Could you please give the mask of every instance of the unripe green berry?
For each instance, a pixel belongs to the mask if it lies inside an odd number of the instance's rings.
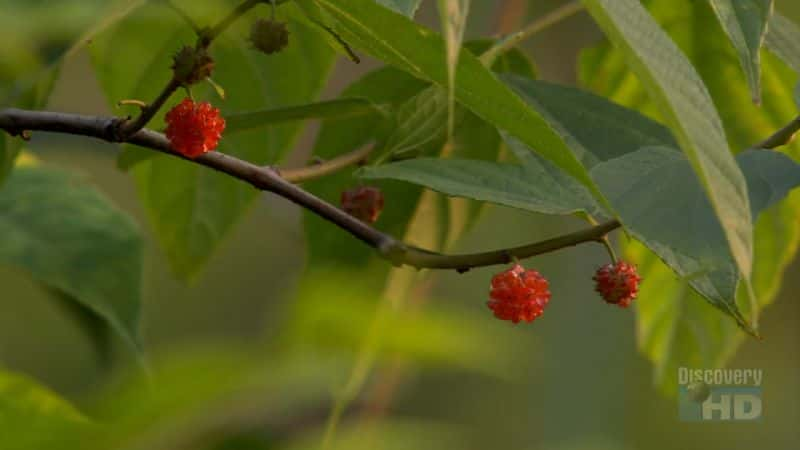
[[[190,85],[198,82],[210,76],[214,66],[213,60],[204,48],[198,49],[194,47],[185,46],[174,55],[172,68],[174,78],[183,85]]]
[[[286,23],[267,19],[258,19],[252,26],[250,36],[250,40],[253,46],[258,50],[266,54],[270,54],[278,52],[285,48],[288,44],[289,38],[289,32]]]

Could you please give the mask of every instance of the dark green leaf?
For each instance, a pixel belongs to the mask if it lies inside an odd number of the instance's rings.
[[[70,174],[54,170],[29,167],[17,167],[0,195],[0,261],[27,271],[36,279],[67,294],[104,319],[132,345],[139,348],[138,327],[141,299],[142,243],[138,227],[129,217],[117,209],[105,198]]]
[[[758,108],[752,102],[747,82],[739,66],[737,57],[708,3],[683,0],[656,0],[645,3],[691,60],[703,78],[722,116],[727,135],[735,148],[742,149],[762,140],[796,116],[797,109],[790,97],[797,77],[770,54],[762,54],[763,107]],[[666,390],[674,391],[676,371],[679,366],[716,367],[723,365],[734,353],[743,335],[732,321],[703,302],[684,280],[677,279],[658,261],[656,256],[644,249],[636,251],[629,244],[627,253],[631,259],[640,265],[640,272],[645,278],[638,302],[639,347],[655,365],[657,382]],[[793,259],[800,241],[800,228],[796,218],[800,213],[800,197],[794,195],[762,212],[756,224],[754,239],[755,249],[753,284],[761,307],[771,303],[780,289],[784,271]],[[657,117],[658,110],[648,97],[646,89],[625,67],[623,54],[605,45],[584,52],[581,58],[581,79],[592,89],[610,97],[616,102]],[[746,312],[751,307],[739,297],[739,307]],[[797,157],[797,145],[792,145],[787,149],[793,157]],[[655,272],[665,276],[654,276],[645,267],[661,267]],[[770,24],[768,39],[775,29],[775,14]]]

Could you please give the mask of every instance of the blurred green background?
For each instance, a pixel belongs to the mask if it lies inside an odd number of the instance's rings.
[[[441,448],[656,449],[696,448],[715,449],[794,449],[800,440],[800,357],[798,353],[800,309],[796,293],[800,287],[800,260],[788,268],[778,301],[764,312],[761,326],[765,341],[746,340],[729,366],[764,369],[764,419],[757,423],[683,423],[678,420],[676,399],[663,397],[652,385],[651,365],[636,351],[634,313],[607,307],[594,295],[589,274],[606,258],[602,247],[588,245],[537,258],[531,263],[551,280],[553,299],[545,316],[531,325],[512,326],[492,319],[485,306],[488,281],[497,268],[475,270],[466,274],[436,273],[428,287],[431,301],[419,309],[423,317],[431,305],[468,333],[491,337],[496,354],[469,367],[446,363],[426,364],[386,358],[367,382],[366,394],[344,418],[341,434],[353,429],[357,436],[367,427],[377,431],[381,443],[394,442],[389,448],[406,448],[420,423],[433,431],[415,436]],[[196,283],[188,286],[174,280],[163,254],[151,236],[131,178],[116,168],[117,147],[81,138],[36,133],[28,148],[45,163],[78,171],[140,222],[147,236],[142,329],[148,354],[215,345],[249,348],[264,342],[271,348],[280,348],[288,328],[302,312],[292,303],[304,262],[304,245],[299,210],[282,199],[265,194],[235,230]],[[115,342],[110,362],[99,358],[89,339],[48,292],[20,272],[0,266],[0,366],[32,376],[80,406],[98,389],[132,364],[132,356],[123,344]],[[103,1],[0,0],[0,70],[15,55],[33,51],[44,57],[61,52],[77,29],[85,28]],[[536,36],[525,45],[544,79],[574,85],[577,51],[603,38],[586,14],[580,14]],[[457,247],[464,251],[512,245],[546,238],[582,225],[578,220],[540,216],[502,208],[491,208],[477,227]],[[94,114],[111,114],[83,51],[71,56],[61,72],[47,109]],[[473,1],[468,36],[477,37],[507,32],[562,3],[554,0]],[[318,404],[303,403],[281,411],[290,446],[315,443],[330,402],[324,394]],[[340,58],[324,98],[334,98],[345,85],[379,64],[369,60],[358,66]],[[265,434],[256,420],[241,436],[222,445],[226,448],[267,448],[260,437]],[[310,124],[286,165],[300,165],[307,159],[317,126]],[[434,1],[425,1],[417,19],[435,28],[439,24]],[[776,2],[779,10],[796,19],[800,18],[800,3],[785,0]],[[346,367],[354,360],[353,353],[340,352]],[[330,383],[341,382],[341,374],[330,372]],[[319,351],[301,345],[288,351]],[[335,338],[317,330],[321,341]],[[435,335],[423,345],[438,346]],[[339,296],[322,299],[336,306]],[[373,305],[365,298],[362,307]]]

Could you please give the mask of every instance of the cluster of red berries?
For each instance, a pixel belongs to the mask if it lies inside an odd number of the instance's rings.
[[[216,148],[225,128],[225,121],[220,115],[219,110],[213,107],[207,102],[194,103],[188,96],[182,102],[171,109],[166,115],[167,128],[165,133],[175,151],[189,158],[195,158]]]
[[[487,304],[497,318],[515,323],[522,321],[531,322],[542,314],[551,297],[548,281],[536,270],[526,269],[516,263],[512,268],[497,274],[491,279],[490,298]],[[638,293],[638,285],[641,280],[636,271],[636,267],[622,260],[614,264],[607,264],[598,269],[593,279],[596,283],[595,289],[607,303],[614,304],[624,308],[629,306]]]

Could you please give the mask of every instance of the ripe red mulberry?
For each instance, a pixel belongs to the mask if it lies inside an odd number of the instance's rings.
[[[511,268],[494,276],[491,282],[490,299],[487,304],[497,318],[504,320],[509,320],[516,324],[520,321],[531,322],[543,313],[544,308],[549,302],[551,295],[548,289],[549,283],[538,271],[530,269],[526,270],[521,265],[517,264]]]
[[[190,98],[185,98],[182,102],[170,110],[166,115],[167,128],[166,135],[175,151],[189,158],[195,158],[216,148],[225,128],[225,120],[219,115],[219,110],[213,107],[207,102],[194,103]]]
[[[638,287],[641,277],[639,277],[635,266],[624,261],[620,261],[615,264],[610,263],[605,265],[598,269],[593,279],[596,283],[596,290],[608,304],[615,304],[623,308],[628,307],[633,300],[637,297],[638,291]]]

